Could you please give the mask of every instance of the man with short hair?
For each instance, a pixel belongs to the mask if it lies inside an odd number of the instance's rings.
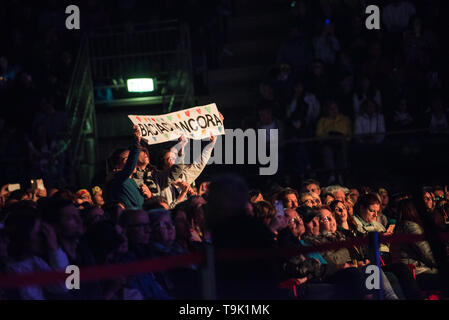
[[[62,249],[68,257],[70,265],[75,265],[79,267],[86,267],[95,265],[96,261],[91,251],[83,237],[85,230],[79,210],[71,201],[58,198],[49,198],[39,202],[38,208],[41,213],[43,221],[47,222],[53,226],[56,232]],[[81,285],[81,290],[69,290],[69,299],[98,299],[102,298],[101,290],[98,282],[91,282]]]
[[[321,191],[319,182],[313,179],[307,179],[309,180],[305,180],[302,184],[301,192],[308,192],[317,194],[319,197],[321,193]]]
[[[283,202],[284,208],[287,208],[294,209],[298,207],[298,192],[295,190],[291,188],[286,188],[281,192],[280,196],[280,200]]]
[[[150,220],[147,212],[140,210],[125,210],[120,218],[120,225],[125,229],[128,238],[129,248],[128,253],[123,258],[123,262],[134,262],[140,260],[149,259],[153,258],[154,255],[149,246],[151,233]],[[156,277],[153,273],[145,273],[136,276],[131,279],[130,284],[133,288],[138,289],[143,295],[145,299],[168,299],[170,298],[161,285],[157,282]]]
[[[311,208],[313,208],[315,205],[315,200],[313,196],[310,192],[304,192],[306,193],[301,193],[300,198],[300,205],[305,205]]]

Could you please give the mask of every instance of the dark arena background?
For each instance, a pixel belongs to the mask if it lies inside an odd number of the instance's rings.
[[[447,1],[441,0],[203,0],[165,1],[125,0],[45,1],[7,0],[0,1],[0,278],[0,300],[183,300],[187,299],[350,300],[447,300],[449,296],[449,203],[449,109]],[[231,161],[221,164],[175,164],[177,140],[147,145],[127,115],[160,115],[215,103],[227,130],[278,130],[277,171],[272,175],[259,175],[264,163],[248,161],[250,147],[261,140],[244,139],[223,151],[223,159],[232,151]],[[192,302],[191,306],[173,311],[177,316],[208,314]],[[227,308],[227,314],[257,315],[265,309],[255,305],[246,310]],[[202,149],[207,161],[215,141],[202,141]],[[238,150],[245,150],[244,164],[237,164]],[[379,267],[371,278],[369,266]],[[382,285],[367,285],[373,279]]]

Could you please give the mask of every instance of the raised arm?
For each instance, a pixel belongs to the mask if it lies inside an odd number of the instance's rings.
[[[203,171],[209,160],[217,140],[215,136],[211,136],[210,142],[204,149],[199,160],[200,161],[195,161],[191,164],[184,167],[180,176],[181,180],[185,181],[189,184],[193,183]]]
[[[137,126],[133,126],[133,134],[134,142],[130,148],[128,158],[122,170],[116,173],[116,179],[123,181],[124,181],[130,177],[132,173],[133,173],[138,161],[138,159],[140,152],[140,145],[141,135],[139,130]]]

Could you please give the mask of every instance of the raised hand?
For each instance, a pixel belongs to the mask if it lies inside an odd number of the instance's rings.
[[[141,137],[141,133],[138,126],[136,125],[134,125],[133,128],[133,136],[137,143],[140,143]]]
[[[143,184],[142,184],[140,188],[141,191],[146,199],[148,199],[152,197],[152,194],[147,185]]]

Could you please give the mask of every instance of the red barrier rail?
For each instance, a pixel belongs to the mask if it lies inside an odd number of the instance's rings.
[[[80,269],[81,281],[84,282],[138,274],[156,272],[190,265],[203,264],[205,261],[205,256],[203,252],[195,252],[163,258],[159,258],[119,264],[87,267]],[[216,260],[221,261],[232,261],[253,260],[277,257],[288,257],[315,252],[322,252],[330,250],[336,250],[345,247],[347,248],[356,245],[367,245],[369,241],[367,236],[338,242],[327,243],[317,246],[306,246],[299,248],[282,248],[226,249],[216,250]],[[68,275],[63,271],[44,271],[25,274],[18,274],[0,275],[0,288],[13,288],[32,285],[41,286],[64,282]],[[411,243],[425,240],[424,235],[399,234],[387,236],[381,236],[379,240],[383,243]],[[449,233],[440,234],[442,239],[449,239]]]

